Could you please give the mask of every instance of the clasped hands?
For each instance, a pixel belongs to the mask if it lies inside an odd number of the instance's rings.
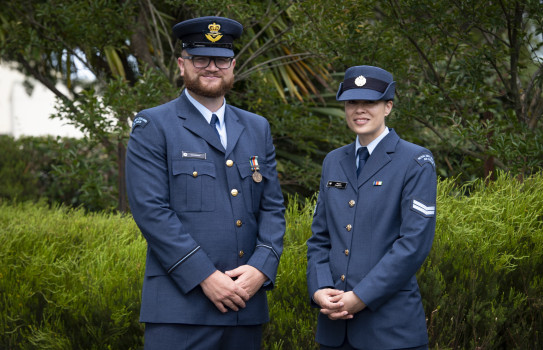
[[[346,292],[340,290],[329,288],[324,288],[316,291],[313,296],[313,299],[321,308],[320,312],[328,316],[331,320],[348,319],[352,319],[356,313],[362,310],[366,307],[365,303],[355,294],[352,291]]]
[[[214,304],[221,312],[225,313],[230,309],[237,312],[240,308],[244,308],[247,301],[256,294],[268,278],[260,271],[254,267],[249,265],[242,265],[235,269],[227,271],[223,273],[217,270],[204,280],[200,284],[204,293]]]

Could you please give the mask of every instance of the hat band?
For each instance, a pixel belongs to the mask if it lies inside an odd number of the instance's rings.
[[[389,84],[386,82],[379,79],[369,77],[365,77],[365,83],[361,86],[356,84],[355,81],[360,77],[356,77],[347,79],[343,82],[342,87],[340,94],[347,90],[354,89],[369,89],[377,91],[383,93],[385,92]]]
[[[190,48],[211,47],[232,49],[234,44],[230,43],[220,43],[200,42],[191,42],[189,43],[183,43],[182,45],[183,49]]]

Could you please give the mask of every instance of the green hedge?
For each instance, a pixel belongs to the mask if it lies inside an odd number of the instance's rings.
[[[81,139],[48,136],[38,137],[23,137],[16,139],[7,135],[0,135],[0,199],[12,201],[36,201],[45,199],[49,203],[61,203],[73,207],[81,206],[90,211],[111,211],[117,208],[117,165],[114,158],[107,155],[109,151],[103,146],[96,144],[85,138]]]
[[[122,349],[137,348],[141,342],[142,326],[138,324],[139,300],[145,257],[145,243],[132,219],[98,214],[85,214],[83,210],[49,209],[44,204],[3,204],[0,208],[0,319],[1,349]]]
[[[429,257],[418,274],[428,320],[428,327],[432,348],[471,349],[543,349],[543,172],[521,182],[499,173],[497,181],[487,184],[479,179],[458,189],[451,180],[441,181],[438,187],[438,216],[435,241]]]
[[[0,207],[0,349],[140,349],[142,345],[143,326],[138,323],[139,302],[145,255],[145,243],[131,218],[117,215],[86,214],[82,211],[63,208],[50,209],[44,204],[15,204],[4,202]],[[543,173],[527,179],[522,184],[501,173],[496,181],[487,185],[481,180],[458,188],[452,180],[440,180],[438,190],[438,216],[436,237],[431,254],[419,272],[419,281],[428,319],[428,326],[432,349],[542,349],[543,310]],[[317,310],[309,308],[305,279],[306,250],[304,241],[309,237],[314,198],[302,205],[291,199],[287,214],[287,231],[276,289],[270,293],[270,312],[272,321],[265,326],[264,349],[318,349],[313,340]]]

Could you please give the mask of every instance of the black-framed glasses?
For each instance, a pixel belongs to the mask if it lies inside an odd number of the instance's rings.
[[[217,68],[222,69],[227,69],[231,67],[233,59],[233,57],[219,57],[197,56],[180,56],[184,59],[188,59],[191,60],[195,68],[202,69],[207,68],[212,60]]]

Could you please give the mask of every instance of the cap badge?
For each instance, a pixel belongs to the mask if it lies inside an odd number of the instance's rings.
[[[354,82],[356,86],[361,87],[365,85],[366,83],[366,78],[362,75],[361,75],[357,77]]]
[[[211,24],[209,24],[208,27],[210,31],[209,33],[205,34],[205,36],[209,41],[214,42],[219,41],[223,36],[219,31],[221,27],[219,24],[213,23]]]

